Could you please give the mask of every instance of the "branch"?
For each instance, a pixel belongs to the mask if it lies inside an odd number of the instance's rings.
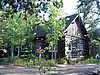
[[[100,7],[99,2],[100,4],[99,0],[96,0],[97,7],[99,11],[99,15],[100,13]]]

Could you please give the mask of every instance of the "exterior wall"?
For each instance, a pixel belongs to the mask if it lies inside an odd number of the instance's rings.
[[[35,37],[35,41],[34,45],[35,43],[34,52],[32,53],[38,54],[39,50],[42,49],[43,49],[48,46],[48,42],[47,44],[46,39],[45,37],[37,37],[36,39]]]
[[[58,42],[58,51],[57,54],[58,52],[57,57],[60,58],[65,57],[65,38],[64,40],[65,37],[62,38],[64,39],[60,39]]]
[[[83,57],[83,40],[84,42],[82,35],[82,34],[79,29],[79,28],[74,20],[68,27],[66,30],[65,37],[65,54],[66,58],[70,56],[71,58],[75,58],[80,56]]]
[[[65,37],[64,38],[59,40],[58,43],[58,47],[57,58],[60,58],[65,56],[68,57],[69,56],[73,58],[75,57],[82,56],[86,56],[86,58],[89,54],[89,46],[88,41],[86,37],[83,35],[87,35],[84,25],[82,25],[82,21],[81,21],[80,17],[76,17],[72,18],[75,19],[75,20],[68,24],[68,26],[65,31],[65,36],[64,34]],[[46,33],[42,30],[44,29],[41,30],[41,28],[39,28],[38,24],[36,28],[35,26],[35,30],[37,31],[34,31],[38,34],[36,34],[36,38],[39,37],[37,38],[39,39],[35,39],[35,43],[36,45],[35,50],[37,50],[41,48],[43,49],[43,48],[48,46],[48,45],[45,40],[46,40],[45,35],[46,37]],[[50,52],[47,53],[52,54]]]

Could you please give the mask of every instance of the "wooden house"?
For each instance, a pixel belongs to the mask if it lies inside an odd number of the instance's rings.
[[[82,21],[80,16],[78,14],[74,14],[70,16],[65,17],[67,18],[65,32],[64,30],[64,35],[58,42],[58,46],[57,57],[59,58],[63,57],[67,57],[70,56],[71,58],[78,57],[86,57],[86,59],[89,55],[89,39],[87,35],[87,32]],[[45,37],[47,33],[38,25],[36,25],[35,28],[36,35],[35,42],[36,46],[36,50],[44,48],[48,46],[48,45],[45,40],[47,39]]]
[[[69,20],[66,21],[66,27],[64,33],[65,34],[63,39],[58,42],[60,42],[58,51],[58,55],[60,55],[61,53],[63,54],[59,57],[65,56],[66,58],[70,56],[72,58],[82,57],[86,58],[89,57],[89,39],[87,35],[87,32],[81,18],[78,14],[75,14],[73,15],[65,17]]]

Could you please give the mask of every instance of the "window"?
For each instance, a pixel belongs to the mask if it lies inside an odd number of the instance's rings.
[[[71,50],[71,45],[69,43],[68,48],[69,46],[68,50]]]
[[[67,33],[68,33],[68,31],[64,32]]]
[[[79,43],[81,44],[77,44],[77,49],[79,50],[83,50],[83,44]]]

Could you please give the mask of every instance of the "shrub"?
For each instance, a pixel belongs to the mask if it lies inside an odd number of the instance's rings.
[[[60,64],[65,64],[66,63],[66,59],[64,58],[59,58],[61,59],[57,59],[57,63]]]
[[[75,59],[70,59],[70,64],[72,64],[76,63],[76,59],[74,58]]]
[[[48,60],[47,62],[48,66],[55,66],[56,65],[56,61],[52,59],[53,60]]]
[[[77,63],[82,62],[82,59],[78,58],[74,58],[70,59],[70,64],[74,64]]]
[[[84,63],[89,64],[100,64],[100,60],[99,59],[95,59],[91,57],[91,58],[84,60]]]
[[[18,60],[14,61],[14,65],[19,66],[26,66],[28,62],[26,60],[22,59],[16,59]]]
[[[19,58],[15,60],[14,61],[14,65],[21,66],[31,66],[36,65],[35,59],[36,61],[38,58],[36,56],[32,55],[31,58]]]
[[[14,65],[21,66],[26,66],[33,67],[38,66],[36,67],[45,66],[47,67],[54,66],[56,62],[54,61],[56,60],[46,60],[43,58],[39,59],[38,57],[35,57],[27,60],[26,58],[20,58],[14,61]]]

